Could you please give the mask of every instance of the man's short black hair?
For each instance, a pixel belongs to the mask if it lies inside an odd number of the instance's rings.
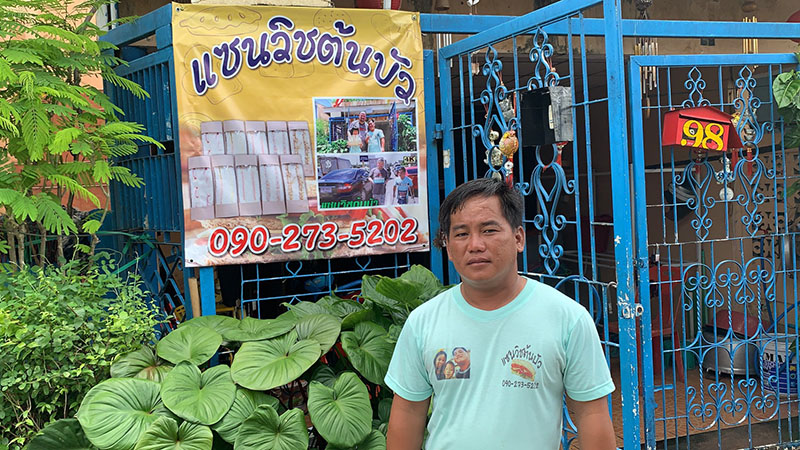
[[[523,205],[521,194],[508,186],[505,182],[489,178],[481,178],[468,181],[455,188],[445,199],[442,203],[439,212],[439,218],[440,228],[434,239],[433,244],[438,248],[446,247],[446,240],[450,230],[452,215],[461,210],[467,201],[475,197],[489,197],[496,196],[500,202],[503,215],[514,231],[522,225]]]

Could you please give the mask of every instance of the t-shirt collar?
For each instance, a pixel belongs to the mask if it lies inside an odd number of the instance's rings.
[[[476,308],[468,303],[464,298],[461,291],[461,282],[451,290],[453,299],[460,310],[473,319],[479,321],[489,321],[502,318],[522,307],[532,296],[536,284],[532,282],[526,277],[522,277],[525,281],[525,285],[518,295],[510,302],[497,309],[488,311]]]

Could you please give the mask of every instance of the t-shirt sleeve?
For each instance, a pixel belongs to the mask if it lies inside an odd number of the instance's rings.
[[[591,317],[586,311],[582,311],[567,337],[566,354],[566,365],[564,373],[564,384],[567,395],[575,401],[589,401],[599,399],[613,392],[615,388],[608,366],[603,354],[600,340]]]
[[[421,401],[430,397],[433,391],[425,367],[422,357],[422,352],[418,344],[416,334],[410,321],[407,321],[401,332],[394,350],[385,380],[387,386],[399,396],[410,401]]]

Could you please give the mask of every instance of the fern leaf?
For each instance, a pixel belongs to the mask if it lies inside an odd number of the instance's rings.
[[[53,153],[61,153],[69,151],[70,144],[82,134],[81,130],[73,127],[69,127],[58,131],[49,147],[52,154]]]
[[[100,221],[98,220],[88,220],[82,224],[82,228],[84,232],[92,234],[96,233],[102,225]]]
[[[35,221],[38,217],[38,213],[35,203],[28,197],[20,194],[19,197],[9,205],[17,221],[23,221],[29,219]]]
[[[100,207],[99,198],[94,194],[75,180],[67,176],[58,174],[52,174],[47,177],[48,181],[49,181],[56,185],[64,187],[69,191],[73,193],[80,198],[85,199],[92,202],[95,206]]]
[[[12,64],[35,64],[39,66],[44,66],[44,62],[41,57],[31,52],[15,48],[7,48],[0,51],[0,57],[2,57]]]
[[[93,177],[95,181],[103,183],[109,183],[111,175],[109,168],[110,169],[108,162],[104,160],[99,160],[94,163]]]
[[[62,235],[73,233],[77,233],[77,227],[73,220],[62,207],[60,203],[55,200],[55,196],[44,194],[39,194],[33,198],[37,208],[39,220],[48,232],[55,234]]]
[[[111,179],[112,179],[125,185],[125,186],[138,188],[144,186],[143,179],[134,174],[127,167],[115,166],[110,167]]]

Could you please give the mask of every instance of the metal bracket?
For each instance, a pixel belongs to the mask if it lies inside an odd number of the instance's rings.
[[[631,319],[641,317],[643,313],[644,309],[643,304],[637,303],[632,306],[628,305],[623,306],[620,311],[623,318],[627,319]]]
[[[438,123],[435,123],[434,126],[433,135],[434,139],[439,140],[443,139],[443,128],[442,124]]]
[[[635,261],[635,266],[638,268],[643,269],[648,267],[649,263],[649,259],[645,257],[641,257],[643,258],[636,258]]]

